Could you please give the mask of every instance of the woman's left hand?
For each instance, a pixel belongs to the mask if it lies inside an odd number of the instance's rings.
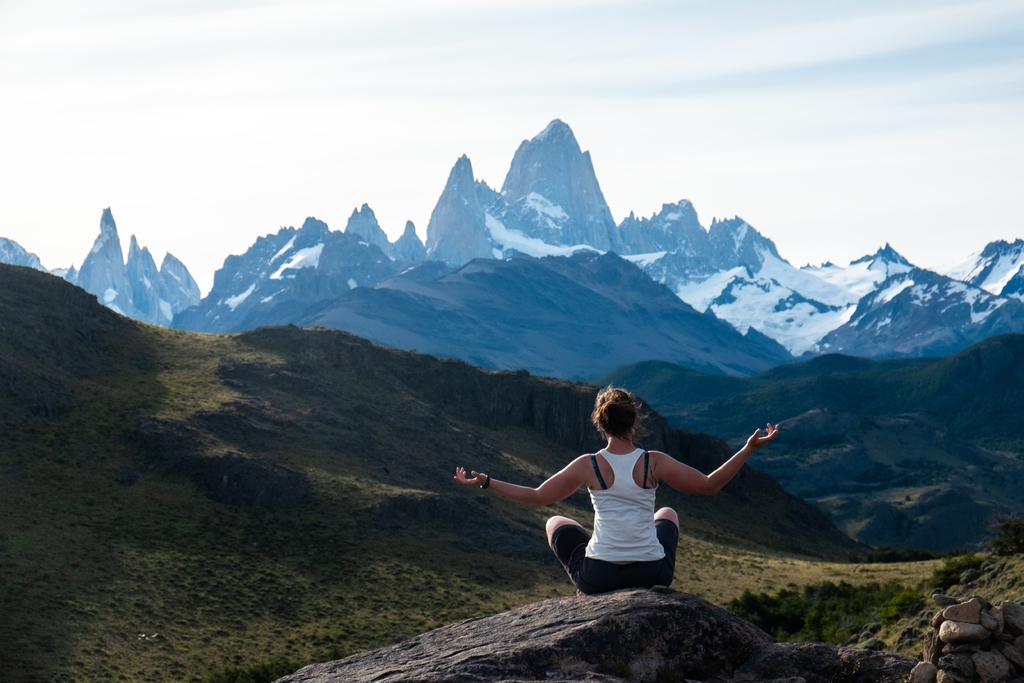
[[[487,478],[487,475],[474,471],[470,472],[472,476],[467,476],[465,469],[462,467],[457,467],[454,478],[457,483],[467,486],[473,485],[478,486],[482,486],[485,482]]]

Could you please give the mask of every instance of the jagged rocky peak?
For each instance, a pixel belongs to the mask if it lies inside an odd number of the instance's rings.
[[[471,162],[464,154],[456,162],[451,171],[444,189],[431,215],[427,229],[426,251],[429,258],[461,266],[475,258],[494,258],[493,248],[488,237],[485,210],[479,199]]]
[[[184,264],[169,252],[167,252],[161,264],[160,271],[170,302],[175,313],[191,306],[198,305],[201,299],[201,293],[198,285]]]
[[[147,322],[169,324],[173,316],[168,308],[169,315],[161,316],[161,278],[155,262],[148,248],[140,248],[135,236],[132,234],[126,268],[129,283],[132,290],[132,298],[135,311],[128,314]]]
[[[407,221],[403,234],[392,244],[392,255],[395,260],[410,262],[419,262],[426,259],[426,250],[424,245],[417,235],[413,221]]]
[[[741,218],[737,216],[731,219],[721,220],[713,219],[708,235],[718,261],[724,265],[744,266],[754,272],[758,271],[764,262],[766,256],[770,255],[779,260],[783,261],[772,241],[765,237]]]
[[[910,268],[914,266],[911,263],[888,244],[887,242],[884,247],[880,248],[872,255],[867,255],[861,258],[851,262],[851,265],[862,263],[872,263],[881,264],[881,263],[902,265]]]
[[[523,141],[516,152],[500,192],[509,208],[505,222],[529,236],[538,238],[549,244],[568,246],[586,244],[600,250],[622,250],[616,227],[596,177],[589,152],[581,150],[570,127],[557,118],[531,140]]]
[[[359,209],[355,209],[349,218],[344,232],[361,236],[367,243],[375,245],[386,254],[391,255],[391,245],[385,232],[381,229],[373,211],[365,202]]]
[[[691,202],[685,199],[673,204],[663,204],[661,210],[649,218],[638,218],[632,213],[618,226],[624,254],[649,254],[663,251],[672,252],[679,250],[688,255],[706,254],[710,247],[708,233],[699,222],[696,211]]]
[[[105,208],[102,214],[100,224],[100,233],[78,273],[77,284],[97,297],[101,303],[122,314],[129,315],[133,312],[131,292],[122,250],[115,222],[110,208]]]
[[[0,238],[0,263],[23,266],[46,272],[46,269],[42,265],[40,259],[34,254],[24,249],[21,245],[14,241],[6,238]]]

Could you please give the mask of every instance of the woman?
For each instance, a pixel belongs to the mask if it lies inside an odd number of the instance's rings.
[[[463,485],[490,489],[512,500],[537,506],[547,505],[566,499],[582,485],[588,486],[595,512],[593,538],[575,520],[560,516],[551,517],[546,524],[548,542],[580,594],[592,594],[633,587],[668,586],[672,580],[679,533],[677,512],[667,507],[654,511],[656,489],[660,481],[685,494],[714,495],[734,477],[752,453],[774,439],[778,433],[778,426],[769,424],[765,434],[758,428],[740,450],[710,475],[705,475],[662,452],[644,450],[635,446],[632,441],[643,434],[634,397],[626,390],[609,387],[598,392],[591,420],[607,442],[607,446],[595,454],[582,455],[534,489],[492,479],[489,475],[473,471],[468,477],[463,467],[456,468],[455,481]]]

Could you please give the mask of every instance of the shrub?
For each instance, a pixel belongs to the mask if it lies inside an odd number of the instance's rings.
[[[300,666],[286,659],[280,658],[275,658],[262,663],[244,667],[233,667],[211,673],[203,679],[201,683],[271,683],[279,678],[295,672]]]
[[[1011,555],[1017,553],[1024,553],[1024,519],[1018,518],[1002,518],[997,521],[993,528],[995,535],[990,542],[993,552],[998,555]]]
[[[907,589],[902,589],[883,604],[878,611],[878,618],[885,625],[891,625],[895,623],[905,614],[916,606],[919,607],[923,606],[922,595],[915,591]]]
[[[860,633],[864,626],[881,615],[883,608],[896,615],[895,619],[910,607],[910,597],[919,602],[922,596],[894,582],[883,585],[875,583],[856,587],[843,581],[838,584],[823,582],[796,590],[784,589],[773,596],[765,593],[755,594],[745,590],[742,596],[729,602],[727,608],[734,613],[750,621],[780,641],[820,641],[843,645],[854,635]]]
[[[932,577],[925,582],[927,589],[941,591],[958,584],[961,574],[970,569],[979,570],[984,560],[979,556],[973,553],[947,558],[942,566],[935,568]]]

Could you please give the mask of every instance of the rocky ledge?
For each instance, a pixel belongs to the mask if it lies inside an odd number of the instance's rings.
[[[432,631],[398,644],[332,662],[309,665],[277,683],[408,682],[479,683],[489,681],[718,681],[785,681],[793,683],[865,683],[905,681],[917,660],[899,655],[816,643],[778,643],[754,625],[694,595],[659,589],[623,591],[599,596],[551,599],[488,617],[471,619]]]

